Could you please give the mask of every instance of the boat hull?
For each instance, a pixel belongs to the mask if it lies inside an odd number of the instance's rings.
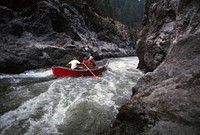
[[[52,67],[52,72],[54,75],[61,76],[69,76],[73,77],[88,76],[92,76],[92,73],[87,69],[80,69],[82,70],[78,69],[72,70],[72,69],[65,67]],[[107,63],[103,66],[99,66],[98,68],[92,69],[90,70],[97,76],[101,74],[105,71],[107,70],[107,68],[109,61],[107,61]]]

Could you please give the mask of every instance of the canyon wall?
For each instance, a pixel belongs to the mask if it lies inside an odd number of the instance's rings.
[[[92,8],[82,1],[79,3],[61,3],[56,0],[1,0],[0,3],[0,65],[0,73],[20,73],[26,70],[42,68],[48,68],[54,66],[65,66],[73,57],[77,57],[77,59],[82,60],[84,56],[93,55],[94,59],[98,60],[107,57],[115,57],[135,55],[135,41],[133,36],[132,36],[128,27],[110,18],[103,18],[93,11]]]
[[[138,68],[147,73],[142,76],[132,90],[133,94],[128,102],[121,107],[116,119],[111,126],[109,134],[116,134],[118,133],[130,135],[135,134],[147,134],[153,135],[158,134],[167,135],[171,134],[186,135],[195,135],[200,134],[200,65],[200,0],[146,0],[145,13],[143,21],[143,28],[139,33],[136,47],[136,51],[140,61],[139,62]]]

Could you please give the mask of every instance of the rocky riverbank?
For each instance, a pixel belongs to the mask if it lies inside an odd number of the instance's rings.
[[[64,65],[75,56],[80,59],[87,55],[93,55],[95,59],[101,59],[107,57],[114,57],[135,55],[134,45],[135,45],[133,37],[127,27],[109,18],[103,18],[97,14],[85,2],[70,4],[64,3],[54,0],[25,0],[21,1],[17,0],[13,2],[12,0],[2,0],[0,3],[0,31],[0,73],[19,73],[31,69],[50,67],[54,65]]]
[[[117,118],[113,124],[109,134],[125,134],[129,135],[136,134],[148,134],[153,135],[158,134],[167,135],[171,134],[186,135],[195,135],[200,134],[200,90],[200,41],[200,1],[196,0],[188,1],[190,0],[181,0],[177,1],[171,0],[165,0],[155,1],[147,0],[146,2],[144,19],[143,23],[144,25],[138,36],[137,46],[137,52],[140,62],[138,68],[146,72],[147,72],[143,77],[139,79],[137,83],[132,89],[133,94],[130,100],[120,108]]]

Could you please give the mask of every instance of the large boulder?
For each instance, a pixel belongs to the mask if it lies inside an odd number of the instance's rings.
[[[133,88],[133,94],[130,100],[120,108],[117,118],[114,122],[109,132],[111,134],[118,134],[118,133],[130,135],[131,134],[148,134],[152,135],[157,134],[167,135],[171,134],[186,135],[190,134],[195,135],[200,134],[200,97],[200,62],[200,1],[196,0],[189,1],[185,0],[173,1],[175,0],[167,0],[155,1],[147,0],[145,22],[144,27],[140,33],[137,45],[137,53],[142,53],[138,55],[140,60],[139,68],[140,68],[146,71],[154,71],[147,73],[139,79],[137,83]]]
[[[140,32],[139,31],[136,49],[139,59],[139,63],[138,68],[145,72],[152,71],[158,67],[166,57],[169,48],[172,43],[182,37],[186,34],[193,33],[199,29],[199,10],[198,12],[199,6],[199,0],[194,0],[190,1],[186,0],[172,1],[174,0],[158,1],[159,0],[154,1],[150,1],[146,1],[143,23],[144,26]]]

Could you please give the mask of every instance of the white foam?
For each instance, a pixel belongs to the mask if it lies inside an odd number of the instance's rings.
[[[81,78],[66,77],[58,78],[52,81],[52,82],[48,87],[46,91],[33,98],[26,101],[22,104],[16,109],[8,112],[1,116],[0,117],[0,129],[2,130],[1,134],[6,134],[6,131],[12,129],[16,122],[23,121],[21,126],[25,126],[27,131],[26,133],[27,135],[36,134],[60,134],[57,128],[58,126],[63,124],[73,111],[69,111],[72,109],[77,109],[76,106],[81,103],[86,101],[97,105],[108,111],[115,112],[119,111],[116,109],[119,107],[118,98],[122,99],[122,98],[130,96],[131,87],[136,82],[131,82],[131,77],[135,75],[140,76],[139,72],[135,69],[137,65],[138,59],[134,57],[126,58],[112,59],[110,62],[108,71],[104,72],[99,81],[95,81],[93,77],[79,77]],[[19,79],[17,78],[25,79],[31,77],[46,77],[52,75],[51,70],[47,69],[40,70],[34,70],[30,71],[17,75],[6,75],[2,77],[8,77]],[[18,87],[17,91],[24,89],[23,91],[31,92],[31,88],[23,86],[24,87]],[[120,85],[123,89],[119,88]],[[91,113],[89,109],[88,113]]]
[[[50,117],[54,109],[53,108],[54,104],[52,100],[52,99],[56,99],[57,94],[53,92],[55,85],[57,82],[55,81],[49,88],[45,93],[40,94],[40,95],[29,100],[25,102],[15,110],[11,111],[7,113],[6,113],[0,117],[0,129],[4,129],[5,130],[13,123],[17,120],[18,121],[26,119],[30,118],[29,119],[29,121],[33,123],[28,123],[31,124],[41,123],[44,121],[48,122],[47,118]],[[41,120],[37,122],[32,122],[34,121],[30,119],[31,115],[33,115],[37,114],[38,109],[42,108],[44,109],[40,111],[44,111],[45,114]],[[52,124],[51,122],[50,125]],[[34,126],[33,124],[32,126]],[[5,128],[6,126],[7,128]]]
[[[26,78],[27,77],[37,77],[35,78],[44,77],[51,76],[52,75],[52,71],[50,70],[41,70],[37,71],[30,71],[20,74],[20,76],[22,76]]]
[[[0,75],[0,79],[7,78],[29,78],[27,77],[36,78],[40,78],[50,76],[52,75],[52,71],[48,69],[49,70],[42,69],[40,70],[33,70],[27,71],[23,73],[19,74],[2,74]]]

